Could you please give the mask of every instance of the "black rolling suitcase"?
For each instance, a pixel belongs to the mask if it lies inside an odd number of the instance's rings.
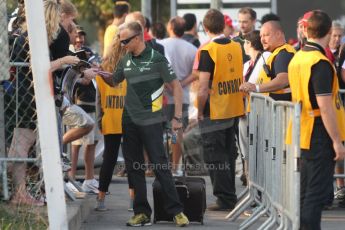
[[[188,218],[190,222],[199,222],[203,225],[203,220],[206,207],[206,192],[205,179],[198,177],[174,177],[175,184],[180,200],[184,207],[184,213]],[[153,184],[154,215],[154,223],[161,221],[173,221],[173,216],[166,213],[164,207],[164,203],[161,185],[156,179]]]
[[[206,190],[205,179],[198,177],[185,177],[185,170],[183,170],[183,177],[173,177],[176,189],[179,196],[180,200],[184,207],[184,213],[188,218],[190,222],[199,222],[203,225],[203,220],[206,207]],[[167,213],[164,208],[164,202],[162,188],[158,180],[156,178],[152,185],[153,189],[154,213],[154,223],[161,221],[173,221],[173,216]],[[167,134],[167,149],[169,153],[168,137]],[[182,156],[182,161],[185,167],[184,155]]]

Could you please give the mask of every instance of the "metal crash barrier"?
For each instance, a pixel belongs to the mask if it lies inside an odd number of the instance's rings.
[[[251,93],[251,111],[249,115],[249,141],[248,168],[248,187],[242,200],[240,200],[235,208],[225,217],[231,221],[236,220],[243,212],[251,207],[255,202],[257,206],[253,210],[252,215],[240,224],[240,229],[247,229],[264,215],[268,216],[258,229],[299,229],[300,215],[300,173],[298,165],[300,154],[300,146],[299,142],[300,132],[300,105],[282,101],[275,101],[269,97],[255,93]],[[287,128],[291,121],[292,129],[292,141],[291,145],[285,144]]]

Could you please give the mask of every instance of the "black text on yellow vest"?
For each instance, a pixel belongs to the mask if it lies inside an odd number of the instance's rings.
[[[242,82],[242,73],[243,69],[242,54],[240,44],[236,42],[232,42],[225,44],[219,44],[215,42],[211,42],[202,49],[207,50],[211,58],[215,64],[211,89],[209,90],[210,100],[210,117],[212,120],[219,119],[226,119],[244,115],[243,94],[239,91],[239,87]]]
[[[101,107],[102,113],[103,113],[101,122],[102,124],[101,131],[103,135],[112,134],[122,134],[122,116],[124,104],[124,98],[126,94],[126,88],[127,86],[126,81],[124,81],[115,87],[111,87],[105,83],[101,77],[97,76],[96,79],[98,90],[99,90]]]

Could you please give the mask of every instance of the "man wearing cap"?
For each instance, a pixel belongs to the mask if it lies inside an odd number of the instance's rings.
[[[297,26],[296,30],[297,36],[298,41],[293,45],[296,51],[300,50],[305,44],[307,38],[306,37],[304,34],[304,30],[303,17],[301,17],[298,19]]]
[[[325,54],[325,49],[328,45],[330,39],[331,21],[330,17],[325,13],[321,11],[313,11],[308,20],[307,31],[308,39],[306,44],[293,58],[290,63],[288,68],[290,85],[292,94],[292,101],[301,104],[301,125],[300,129],[301,163],[301,216],[300,221],[302,230],[317,230],[321,229],[321,218],[322,210],[329,197],[329,193],[332,188],[335,160],[342,160],[345,155],[345,148],[342,143],[345,139],[345,112],[338,93],[339,87],[335,69]],[[288,135],[288,143],[291,139],[291,135]]]
[[[223,32],[223,33],[225,36],[226,37],[232,38],[233,35],[235,31],[232,23],[232,19],[228,15],[224,14],[224,18],[225,26]]]
[[[80,50],[84,50],[86,53],[86,59],[88,59],[84,61],[86,61],[95,54],[94,53],[89,47],[88,48],[85,44],[86,33],[81,26],[78,26],[77,29],[77,35],[74,46],[75,50],[76,51]]]

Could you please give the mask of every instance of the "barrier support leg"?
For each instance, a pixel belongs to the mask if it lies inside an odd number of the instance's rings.
[[[253,213],[250,217],[240,224],[240,230],[249,228],[251,225],[257,221],[257,219],[261,217],[261,212],[265,209],[265,205],[263,204],[261,204]]]
[[[254,190],[253,192],[249,192],[248,196],[244,198],[241,202],[237,204],[235,208],[224,218],[229,219],[229,221],[235,221],[250,205],[254,200],[255,202]]]
[[[249,187],[248,186],[239,194],[238,199],[239,200],[241,200],[245,198],[243,197],[247,197],[246,196],[249,192]]]
[[[275,209],[271,206],[269,209],[270,213],[270,217],[260,226],[258,230],[262,230],[269,229],[272,227],[273,227],[273,226],[275,222]]]
[[[286,229],[286,223],[284,222],[286,222],[285,218],[287,218],[285,216],[281,214],[281,221],[279,226],[277,230],[281,230]]]
[[[272,208],[274,209],[270,211],[272,211],[271,214],[272,218],[273,218],[271,222],[267,224],[269,225],[266,226],[266,229],[275,229],[277,228],[278,220],[278,215],[276,209]],[[272,227],[276,226],[275,227],[275,228]]]

